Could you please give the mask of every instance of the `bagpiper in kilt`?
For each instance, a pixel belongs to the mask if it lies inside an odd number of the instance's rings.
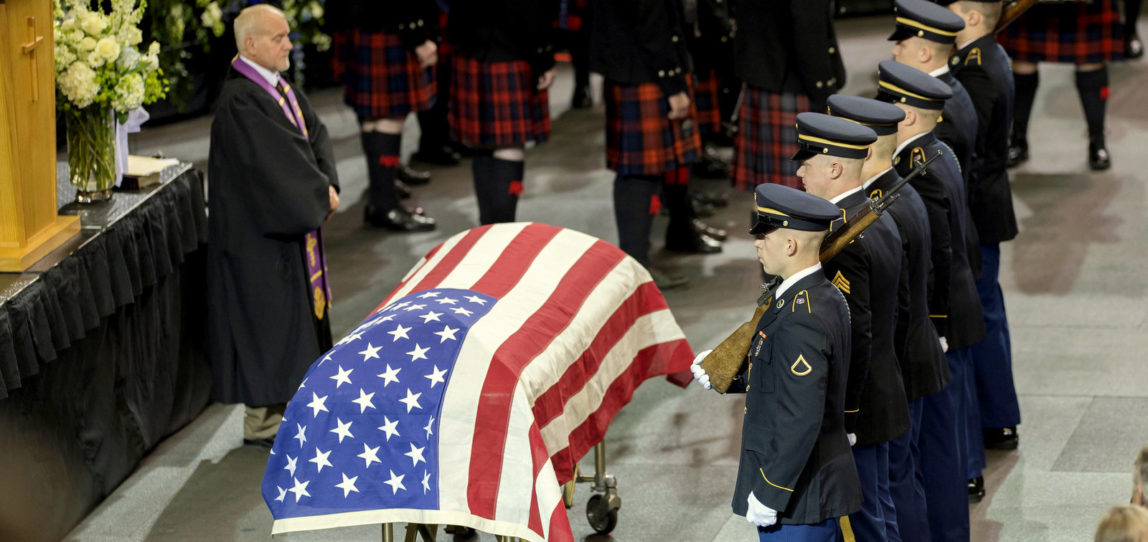
[[[438,10],[434,0],[408,0],[392,5],[366,0],[346,0],[328,5],[328,20],[334,36],[333,69],[336,79],[344,85],[344,102],[355,111],[361,130],[361,142],[367,162],[369,183],[363,218],[369,225],[399,232],[425,231],[435,229],[435,220],[417,211],[413,212],[399,204],[395,188],[403,123],[408,114],[428,110],[433,106],[436,92],[434,68],[437,58]]]
[[[1017,165],[1028,158],[1027,130],[1039,78],[1036,64],[1040,62],[1072,63],[1076,65],[1075,82],[1088,126],[1089,140],[1088,158],[1091,169],[1100,170],[1110,168],[1110,158],[1105,141],[1105,110],[1109,92],[1107,62],[1122,59],[1125,45],[1124,32],[1118,0],[1092,0],[1087,2],[1069,2],[1036,5],[999,33],[996,38],[1012,59],[1016,92],[1009,155],[1009,166]]]
[[[739,189],[751,190],[754,186],[765,183],[775,183],[801,189],[802,185],[796,175],[799,164],[790,158],[799,148],[795,125],[798,113],[812,111],[809,96],[804,94],[770,92],[747,85],[742,87],[742,100],[738,120],[738,133],[735,139],[735,150],[732,168],[732,179]]]
[[[515,221],[518,198],[524,191],[524,167],[525,147],[528,142],[542,143],[548,138],[550,129],[547,88],[554,78],[553,22],[558,16],[558,0],[489,0],[452,3],[447,30],[453,49],[451,103],[449,115],[452,137],[476,149],[472,167],[480,224]]]

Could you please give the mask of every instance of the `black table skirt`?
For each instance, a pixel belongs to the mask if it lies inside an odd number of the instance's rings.
[[[204,250],[206,227],[201,174],[186,165],[165,172],[168,182],[142,192],[116,192],[113,203],[87,207],[66,206],[62,213],[83,215],[83,235],[22,275],[5,274],[0,289],[0,488],[0,540],[58,540],[125,479],[146,453],[164,438],[192,420],[209,403],[211,379],[205,353]]]

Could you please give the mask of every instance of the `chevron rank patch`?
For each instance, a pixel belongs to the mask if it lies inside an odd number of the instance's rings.
[[[791,367],[791,372],[797,376],[804,376],[809,374],[812,370],[811,365],[804,359],[803,355],[800,355]]]
[[[846,294],[850,294],[850,283],[843,275],[839,269],[831,282],[835,286],[842,292]]]

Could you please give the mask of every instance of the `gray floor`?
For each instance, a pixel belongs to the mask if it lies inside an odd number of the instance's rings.
[[[1011,323],[1016,381],[1024,417],[1020,451],[989,454],[988,497],[972,509],[974,541],[1062,541],[1090,539],[1096,522],[1111,505],[1128,502],[1132,456],[1148,438],[1148,369],[1142,352],[1148,351],[1148,284],[1148,199],[1139,160],[1146,151],[1148,61],[1113,65],[1108,133],[1115,166],[1106,173],[1087,172],[1085,129],[1069,66],[1044,66],[1030,133],[1032,160],[1013,174],[1013,190],[1022,233],[1004,247],[1001,278]],[[612,423],[607,440],[610,471],[617,476],[624,504],[613,539],[624,540],[755,540],[752,528],[728,511],[736,464],[741,405],[738,399],[652,381],[645,384]],[[233,406],[212,405],[189,427],[160,444],[127,481],[70,534],[69,540],[269,540],[271,517],[258,492],[266,455],[241,445],[240,412]],[[340,336],[367,314],[424,252],[453,233],[477,224],[468,166],[435,169],[435,181],[418,192],[419,202],[441,222],[437,232],[399,237],[361,226],[365,170],[352,113],[341,105],[338,92],[326,91],[312,97],[334,137],[343,187],[343,206],[326,229],[335,302],[333,321]],[[552,141],[527,153],[527,190],[518,217],[574,228],[612,241],[615,237],[610,199],[612,174],[603,168],[603,109],[565,112],[571,75],[563,70],[553,94],[554,131]],[[668,301],[695,350],[710,347],[750,314],[758,277],[751,240],[744,232],[749,197],[731,192],[731,206],[709,221],[735,233],[721,256],[672,257],[658,251],[655,260],[693,279],[688,288],[667,292]],[[838,26],[853,93],[871,93],[877,61],[888,56],[887,20],[849,20]],[[138,153],[156,152],[205,163],[209,118],[147,130],[134,142]],[[379,540],[379,526],[285,535],[290,540]],[[577,539],[596,540],[583,515],[588,488],[580,485],[570,517]],[[410,123],[405,154],[418,127]],[[707,189],[724,190],[724,183],[714,182]]]

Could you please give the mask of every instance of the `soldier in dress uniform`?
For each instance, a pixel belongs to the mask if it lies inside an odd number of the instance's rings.
[[[901,240],[892,217],[885,214],[824,266],[825,275],[844,295],[850,308],[852,343],[846,398],[845,429],[856,438],[853,453],[862,485],[864,502],[861,510],[842,520],[841,531],[846,538],[853,535],[862,540],[898,540],[895,513],[888,513],[881,503],[889,503],[888,443],[909,429],[910,424],[906,397],[895,351],[895,320],[899,279],[901,272]],[[799,150],[792,158],[802,163],[797,172],[807,191],[837,205],[847,223],[869,199],[862,187],[863,162],[877,136],[871,128],[820,113],[810,113],[797,115]]]
[[[904,185],[898,191],[898,199],[887,209],[896,224],[902,243],[900,286],[895,338],[895,346],[909,407],[911,428],[889,443],[889,468],[890,490],[899,532],[903,540],[929,540],[925,489],[921,479],[919,441],[925,397],[941,391],[951,378],[936,330],[929,318],[929,296],[931,261],[931,243],[928,212],[922,199],[912,186]],[[906,116],[905,112],[891,104],[867,98],[837,94],[828,99],[830,114],[871,127],[879,135],[862,167],[863,191],[872,199],[880,199],[902,180],[892,164],[899,124]]]
[[[835,206],[820,198],[782,185],[764,184],[755,189],[755,222],[749,233],[756,235],[755,247],[765,272],[783,279],[765,303],[769,307],[758,322],[746,365],[728,390],[747,393],[739,469],[732,505],[734,512],[757,526],[760,540],[814,541],[828,542],[834,539],[837,519],[860,508],[861,492],[844,426],[845,394],[851,340],[847,305],[822,272],[818,254],[831,222],[841,215]],[[699,365],[709,351],[699,354],[692,369],[697,380],[708,389],[709,377]]]
[[[973,274],[964,250],[967,212],[964,182],[952,150],[937,139],[934,130],[945,103],[951,96],[950,87],[927,73],[893,61],[880,63],[878,99],[893,103],[905,112],[905,118],[898,126],[898,145],[892,162],[899,173],[906,174],[921,160],[940,154],[910,185],[918,192],[925,206],[929,222],[931,270],[929,276],[928,313],[941,343],[952,379],[941,391],[923,398],[919,443],[922,478],[926,495],[930,536],[904,539],[969,540],[966,487],[969,449],[967,434],[969,430],[978,431],[970,346],[982,339],[984,330]]]
[[[970,440],[1002,449],[1015,449],[1018,443],[1016,428],[1021,420],[1012,371],[1011,345],[1003,296],[998,280],[1000,261],[1000,243],[1014,239],[1018,232],[1007,168],[1008,134],[1013,115],[1014,82],[1008,57],[995,40],[993,30],[1001,13],[1000,1],[961,0],[948,5],[949,9],[965,19],[966,27],[958,32],[959,52],[949,61],[954,73],[968,91],[978,115],[978,132],[973,171],[968,186],[969,205],[981,247],[981,274],[976,283],[984,315],[986,337],[972,349],[974,363],[982,432],[970,435]],[[970,466],[969,495],[976,499],[983,495],[982,464]]]

